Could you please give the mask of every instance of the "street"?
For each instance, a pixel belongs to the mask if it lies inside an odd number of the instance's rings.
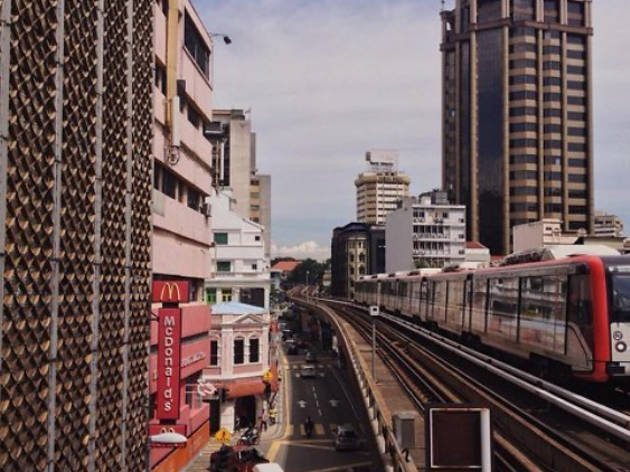
[[[270,461],[277,462],[287,471],[303,472],[318,471],[344,471],[349,470],[369,472],[383,470],[380,460],[362,404],[355,399],[361,398],[355,391],[354,385],[347,382],[348,375],[339,368],[337,359],[328,353],[317,352],[317,360],[309,365],[315,366],[315,377],[303,378],[301,374],[303,366],[307,364],[304,353],[300,351],[298,355],[285,356],[283,370],[286,383],[288,412],[283,436],[278,439],[261,443],[261,447]],[[359,449],[355,451],[335,451],[333,440],[338,425],[351,424],[360,439]],[[312,438],[307,438],[304,423],[309,415],[314,423]]]

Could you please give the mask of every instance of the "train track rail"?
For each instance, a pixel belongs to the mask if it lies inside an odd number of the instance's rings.
[[[630,472],[630,418],[621,412],[549,383],[489,357],[471,350],[449,339],[393,316],[384,314],[377,319],[379,353],[419,409],[432,402],[481,403],[490,406],[493,416],[496,459],[501,470],[598,471]],[[331,300],[317,300],[328,305],[349,322],[365,337],[371,336],[371,325],[365,314],[365,309],[352,304]]]

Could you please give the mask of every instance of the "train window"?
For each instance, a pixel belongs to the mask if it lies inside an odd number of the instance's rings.
[[[448,299],[447,314],[447,323],[457,326],[462,326],[462,319],[464,299],[464,280],[452,280],[448,282],[448,294],[447,301]]]
[[[594,336],[593,329],[592,306],[590,292],[590,276],[587,274],[583,275],[574,275],[570,277],[569,282],[568,309],[568,320],[569,330],[573,331],[577,337],[580,332],[590,349],[592,349]]]
[[[486,298],[487,280],[475,278],[473,282],[472,323],[472,330],[478,332],[484,332],[486,328],[485,324],[486,312]]]
[[[615,274],[612,279],[612,305],[611,322],[630,322],[630,275],[624,274],[623,275]]]
[[[445,317],[446,293],[446,281],[437,281],[433,283],[434,287],[433,300],[433,306],[432,319],[438,319],[443,320]]]
[[[488,323],[487,331],[492,334],[516,340],[517,336],[518,326],[517,318],[518,314],[518,302],[519,280],[516,276],[512,278],[490,279],[489,286]]]
[[[560,353],[565,353],[566,311],[567,280],[566,276],[545,276],[541,277],[522,277],[521,296],[521,314],[519,338],[521,342],[539,346]]]

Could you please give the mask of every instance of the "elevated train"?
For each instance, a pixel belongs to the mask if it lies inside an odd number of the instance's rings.
[[[379,305],[383,310],[408,318],[434,329],[440,329],[474,346],[488,346],[497,351],[534,363],[537,370],[576,377],[589,382],[630,381],[630,256],[575,256],[564,259],[523,263],[474,270],[440,271],[426,269],[403,273],[364,276],[355,282],[354,301],[366,305]]]

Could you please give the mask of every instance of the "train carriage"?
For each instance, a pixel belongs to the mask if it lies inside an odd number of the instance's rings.
[[[467,271],[428,273],[421,271],[402,274],[386,274],[364,279],[358,297],[367,305],[376,304],[380,294],[380,306],[390,312],[414,319],[457,336],[539,364],[545,368],[557,369],[588,381],[604,382],[612,378],[630,378],[630,353],[627,344],[630,339],[630,256],[607,257],[593,256],[576,256],[559,260],[525,263]]]

